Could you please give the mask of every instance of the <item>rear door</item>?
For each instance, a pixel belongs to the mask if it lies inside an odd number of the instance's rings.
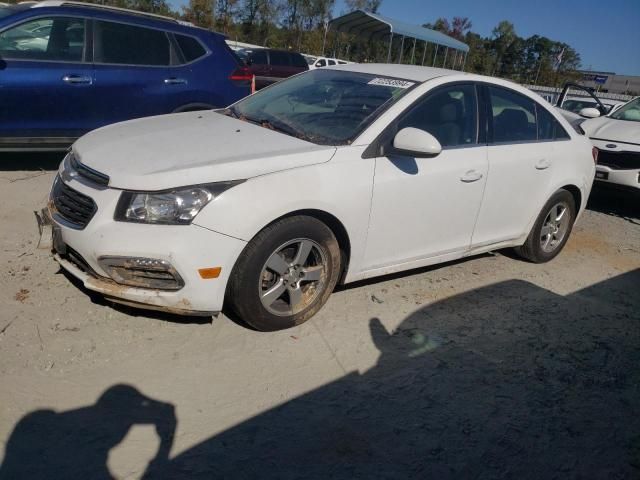
[[[169,113],[171,95],[186,79],[171,74],[169,67],[173,53],[167,33],[163,30],[112,21],[96,20],[94,24],[94,49],[96,108],[100,124],[108,124],[140,117]]]
[[[554,136],[544,132],[543,119],[557,123],[555,119],[544,116],[545,109],[529,97],[510,89],[496,86],[486,86],[490,143],[488,148],[489,166],[489,174],[482,206],[472,241],[474,247],[516,239],[525,233],[529,224],[539,213],[547,198],[554,169],[554,163],[562,151],[555,146]],[[564,136],[569,137],[559,124]]]
[[[88,23],[84,18],[72,16],[45,16],[24,21],[4,29],[0,34],[0,135],[5,143],[12,143],[11,137],[23,137],[20,141],[44,137],[51,138],[51,142],[68,143],[91,128],[94,121],[93,102],[95,90],[93,71],[87,46]],[[69,140],[61,142],[62,137]]]

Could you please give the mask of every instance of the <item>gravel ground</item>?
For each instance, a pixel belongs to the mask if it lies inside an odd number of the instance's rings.
[[[308,323],[287,331],[266,334],[252,331],[224,316],[213,320],[164,315],[113,306],[77,286],[44,251],[35,250],[37,231],[33,211],[44,205],[58,156],[6,156],[0,176],[0,455],[0,478],[140,478],[146,472],[147,478],[539,478],[621,479],[640,478],[640,215],[637,196],[597,190],[563,253],[550,264],[532,265],[501,252],[348,286],[333,294],[325,308]]]

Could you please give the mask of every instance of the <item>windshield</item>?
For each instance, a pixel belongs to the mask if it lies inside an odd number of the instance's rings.
[[[620,108],[610,115],[610,118],[621,120],[633,121],[640,122],[640,96]]]
[[[328,145],[342,145],[349,144],[378,116],[413,86],[416,82],[353,72],[333,70],[315,70],[278,83],[240,101],[230,108],[222,112],[317,144]]]

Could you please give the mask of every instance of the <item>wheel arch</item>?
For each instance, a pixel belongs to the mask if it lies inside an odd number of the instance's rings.
[[[576,214],[580,211],[582,204],[582,193],[580,189],[576,186],[572,184],[567,184],[560,188],[568,191],[573,196],[575,203],[576,210]]]
[[[333,232],[338,242],[341,251],[342,261],[341,270],[338,283],[342,284],[348,271],[351,255],[351,242],[347,231],[343,223],[335,216],[327,211],[316,209],[300,209],[285,214],[275,219],[263,228],[281,219],[300,215],[314,218],[326,224]]]

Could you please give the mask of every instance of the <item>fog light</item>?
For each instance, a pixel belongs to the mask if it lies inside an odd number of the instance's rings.
[[[109,257],[99,257],[98,262],[111,279],[120,284],[140,288],[144,288],[166,290],[179,290],[184,286],[184,282],[181,277],[172,265],[167,261],[158,259],[134,257],[125,257],[107,256]]]

